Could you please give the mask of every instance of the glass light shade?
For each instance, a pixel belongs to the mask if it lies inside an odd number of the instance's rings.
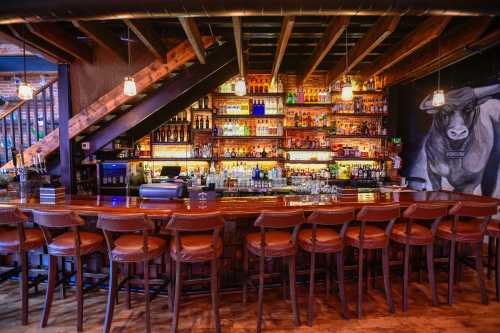
[[[435,90],[433,93],[432,104],[434,107],[438,107],[444,105],[445,103],[445,95],[443,90]]]
[[[353,92],[351,84],[349,81],[345,81],[342,87],[341,95],[341,99],[344,101],[351,101],[353,98]]]
[[[235,95],[240,96],[245,96],[247,92],[246,89],[246,84],[244,79],[242,78],[240,78],[236,80],[235,87]]]
[[[29,100],[33,99],[33,89],[30,84],[26,82],[22,82],[19,86],[18,89],[18,97],[22,100]]]
[[[134,78],[130,77],[125,77],[124,84],[124,92],[123,90],[124,95],[129,96],[134,96],[138,93],[137,92],[136,86]]]

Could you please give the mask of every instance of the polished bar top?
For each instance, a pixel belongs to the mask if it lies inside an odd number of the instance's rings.
[[[131,196],[91,196],[67,195],[65,201],[55,204],[41,204],[37,198],[22,200],[16,197],[8,196],[0,197],[0,207],[16,206],[23,210],[28,212],[34,209],[68,209],[82,215],[94,216],[101,212],[132,213],[143,212],[154,218],[168,218],[172,212],[203,212],[220,210],[227,218],[250,217],[258,214],[264,209],[281,210],[299,208],[309,211],[317,207],[325,208],[340,206],[352,206],[358,208],[364,205],[381,205],[398,203],[403,207],[407,207],[415,202],[440,202],[452,205],[459,201],[473,201],[482,202],[495,201],[500,203],[499,199],[474,195],[442,191],[437,192],[413,192],[365,193],[352,197],[341,197],[334,195],[288,195],[245,197],[226,197],[217,199],[213,201],[191,201],[187,199],[169,200],[153,199],[143,199]]]

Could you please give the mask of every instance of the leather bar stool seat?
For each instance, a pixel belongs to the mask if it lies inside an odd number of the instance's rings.
[[[410,234],[408,235],[406,231],[406,223],[395,224],[392,230],[391,238],[398,243],[405,244],[407,239],[410,246],[411,245],[425,245],[433,243],[433,238],[432,231],[428,228],[424,226],[414,223],[412,225]]]
[[[282,231],[268,231],[265,235],[265,257],[284,257],[294,255],[296,252],[296,248],[293,243],[292,239],[292,235],[290,232]],[[255,233],[251,233],[246,236],[246,242],[248,250],[255,255],[260,256],[261,254],[261,235],[260,231]]]
[[[316,232],[316,236],[315,253],[332,253],[337,252],[342,250],[343,248],[342,240],[338,232],[330,228],[317,228]],[[308,228],[300,231],[298,235],[298,243],[301,248],[308,252],[312,252],[313,246],[312,229]]]
[[[471,220],[469,221],[457,221],[456,228],[456,238],[455,238],[457,242],[482,242],[484,234],[481,231],[480,226],[482,221],[478,220]],[[439,237],[448,240],[452,240],[453,234],[452,229],[452,225],[453,221],[451,219],[447,219],[442,221],[438,226],[436,234]]]
[[[383,229],[375,226],[369,225],[365,225],[365,231],[363,245],[363,249],[379,249],[384,247],[389,243],[389,239],[386,235]],[[354,226],[348,228],[346,232],[346,243],[351,246],[355,247],[359,247],[360,226]]]
[[[136,262],[144,259],[144,240],[142,234],[126,234],[118,237],[114,242],[115,247],[112,249],[111,253],[113,260],[123,262]],[[164,251],[166,247],[166,241],[160,238],[152,236],[148,236],[148,255],[151,259],[159,257]]]
[[[201,261],[210,261],[214,256],[214,252],[212,249],[212,234],[192,234],[190,235],[184,235],[180,236],[180,243],[181,247],[180,254],[177,253],[175,239],[171,242],[170,253],[173,258],[178,258],[182,261],[196,262]],[[223,249],[223,244],[221,239],[218,236],[215,249],[215,257],[219,257],[222,253]]]
[[[500,238],[500,220],[496,219],[491,219],[491,220],[488,225],[486,231],[487,235],[492,236],[490,237]]]
[[[73,231],[68,231],[58,236],[53,238],[52,242],[48,243],[48,254],[55,256],[75,256],[76,254],[75,236]],[[100,249],[104,247],[104,237],[100,234],[92,232],[80,231],[80,255],[84,255],[95,252]]]
[[[0,253],[15,253],[18,251],[20,243],[19,236],[17,229],[5,229],[2,231],[0,231]],[[25,251],[33,250],[39,247],[43,246],[44,240],[41,230],[37,229],[24,229],[25,237],[24,245],[23,246]]]

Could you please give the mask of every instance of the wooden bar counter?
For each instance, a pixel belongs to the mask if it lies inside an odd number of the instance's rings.
[[[500,201],[495,198],[443,191],[427,192],[387,192],[361,193],[353,197],[341,197],[334,195],[294,195],[272,196],[242,197],[226,197],[217,199],[213,201],[191,201],[187,199],[170,200],[152,199],[143,199],[132,196],[90,196],[68,195],[65,201],[57,204],[41,204],[37,197],[24,200],[10,196],[0,197],[0,207],[16,206],[26,212],[36,209],[68,209],[84,216],[96,216],[101,212],[134,213],[142,212],[153,218],[167,219],[173,212],[196,212],[221,211],[227,219],[234,219],[240,217],[250,217],[258,215],[262,210],[284,210],[301,208],[307,212],[319,208],[331,208],[339,206],[350,206],[359,208],[365,205],[382,205],[399,203],[403,209],[415,202],[440,202],[452,205],[459,201],[472,201],[481,202]]]

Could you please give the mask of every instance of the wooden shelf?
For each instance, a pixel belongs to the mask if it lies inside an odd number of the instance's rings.
[[[330,152],[332,151],[331,148],[282,148],[286,151],[298,151],[315,152]]]
[[[329,164],[333,162],[330,160],[322,161],[324,160],[286,160],[285,163],[294,164]]]
[[[224,157],[220,157],[218,158],[214,158],[214,161],[274,161],[279,162],[285,160],[282,158],[274,157],[268,158],[248,157],[234,157],[236,158],[228,157],[230,158]]]
[[[328,137],[333,138],[346,138],[365,139],[383,139],[389,137],[386,135],[367,135],[369,136],[363,135],[331,135]]]
[[[199,113],[203,112],[205,113],[209,112],[213,112],[214,109],[212,108],[191,108],[191,111],[194,112],[201,112]]]
[[[228,119],[235,118],[245,118],[243,119],[251,118],[249,119],[253,118],[260,119],[258,118],[271,119],[275,118],[280,119],[285,117],[285,115],[283,114],[261,115],[252,115],[248,114],[250,115],[215,115],[214,118],[217,119],[225,119],[230,118]]]
[[[187,146],[192,144],[189,142],[154,142],[150,144],[154,146]]]
[[[307,108],[330,108],[336,104],[332,103],[299,103],[291,104],[287,103],[286,106],[287,107]]]
[[[285,130],[295,130],[312,131],[327,131],[327,132],[331,130],[333,128],[329,127],[284,127]]]
[[[219,97],[226,98],[230,97],[241,98],[262,97],[284,97],[286,93],[247,93],[246,95],[242,96],[238,96],[233,93],[212,93],[213,97]]]
[[[215,136],[217,137],[212,137],[212,139],[217,140],[228,140],[232,139],[247,140],[280,140],[284,138],[283,136]]]
[[[389,115],[388,113],[333,113],[333,116],[352,117],[385,117]]]
[[[186,161],[196,161],[207,162],[212,160],[209,158],[137,158],[133,160],[136,161],[181,161],[179,162]]]
[[[335,161],[380,161],[387,160],[384,158],[379,158],[361,157],[332,157],[332,160]]]

